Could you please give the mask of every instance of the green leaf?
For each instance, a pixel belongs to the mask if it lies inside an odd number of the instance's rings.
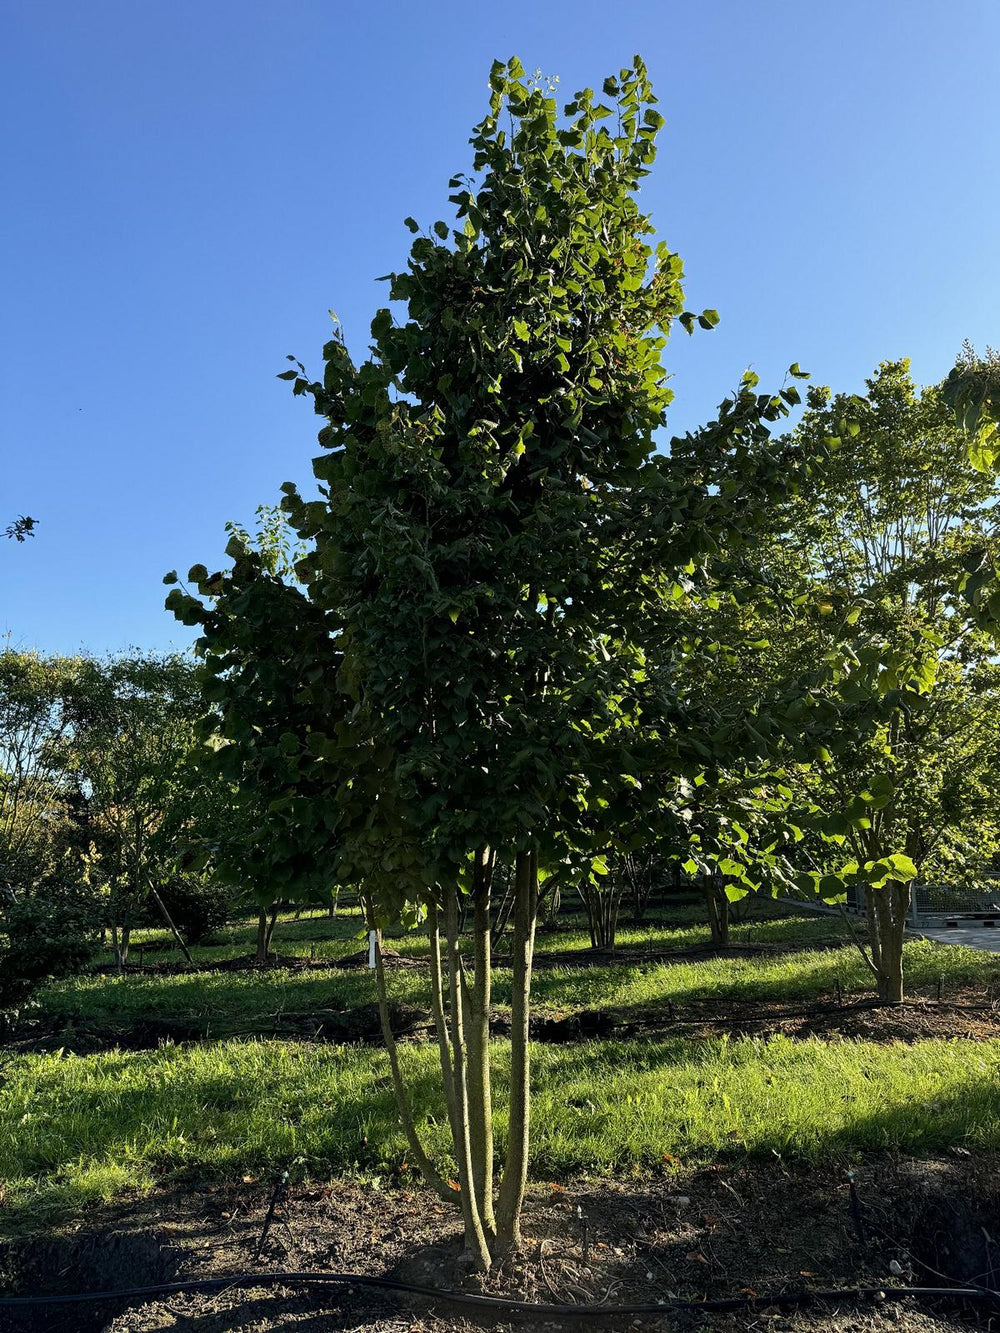
[[[414,218],[408,216],[404,220],[404,225],[414,234],[419,232],[419,225]]]
[[[888,858],[898,879],[902,881],[909,881],[916,877],[917,869],[911,858],[904,854],[894,853]]]

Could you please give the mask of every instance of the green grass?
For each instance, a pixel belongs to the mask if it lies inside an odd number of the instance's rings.
[[[114,1031],[148,1019],[183,1023],[210,1037],[275,1029],[283,1015],[308,1013],[317,1009],[343,1010],[375,1001],[374,982],[368,971],[337,969],[332,963],[329,970],[295,971],[281,968],[262,971],[78,977],[48,986],[37,999],[41,1015],[66,1025],[85,1023]],[[847,944],[839,948],[806,949],[756,957],[708,957],[646,964],[538,968],[532,988],[537,1009],[565,1013],[581,1009],[614,1009],[633,1013],[699,999],[740,1002],[805,1001],[831,995],[838,980],[845,993],[871,991],[870,977],[856,949]],[[908,940],[904,959],[910,990],[933,987],[940,977],[945,994],[967,984],[984,988],[996,981],[1000,964],[994,955],[962,947]],[[393,998],[425,1009],[430,1004],[426,971],[400,968],[389,975]],[[509,1003],[510,972],[497,968],[493,996],[498,1007]],[[795,922],[779,920],[760,923],[757,929],[787,932]]]
[[[340,1172],[397,1173],[405,1157],[382,1052],[287,1043],[232,1041],[90,1057],[48,1055],[10,1058],[0,1071],[0,1176],[6,1183],[5,1229],[39,1225],[130,1189],[143,1190],[179,1173],[205,1178],[258,1174],[270,1179],[285,1166],[316,1179]],[[532,1171],[542,1179],[650,1167],[670,1155],[687,1163],[723,1155],[770,1155],[826,1163],[872,1149],[923,1152],[960,1144],[968,1148],[1000,1149],[1000,1042],[929,1041],[906,1047],[775,1039],[768,1040],[606,1043],[535,1049]],[[417,1113],[438,1159],[445,1154],[444,1112],[438,1097],[434,1049],[409,1047],[403,1057],[413,1081]],[[502,1080],[504,1049],[498,1047],[497,1058]]]
[[[62,1022],[97,1024],[115,1029],[150,1019],[172,1020],[198,1027],[208,1036],[270,1028],[286,1013],[303,1014],[316,1009],[346,1009],[375,1001],[374,980],[368,972],[353,970],[294,971],[281,968],[257,972],[182,973],[159,976],[139,975],[79,976],[47,987],[38,998],[39,1013]],[[393,972],[390,984],[394,999],[421,1005],[427,994],[427,977],[421,970]]]
[[[347,906],[332,921],[324,914],[280,915],[271,947],[281,955],[336,961],[365,947],[366,933],[359,908]],[[804,944],[845,939],[845,928],[839,916],[820,914],[787,915],[788,908],[763,901],[753,907],[753,919],[732,925],[731,934],[734,943]],[[709,942],[703,902],[681,899],[668,903],[669,922],[652,915],[642,926],[619,925],[617,940],[620,949],[679,950],[702,946]],[[251,957],[255,946],[256,920],[248,917],[215,932],[208,942],[190,948],[196,963]],[[559,931],[538,934],[537,953],[590,950],[590,937],[581,911],[563,911]],[[138,961],[140,946],[156,946],[142,956],[147,963],[166,962],[178,965],[184,961],[167,930],[157,927],[133,932],[131,961]],[[391,937],[390,943],[397,952],[409,956],[426,952],[426,940],[420,932]],[[112,969],[114,958],[109,948],[98,955],[98,964]]]
[[[125,1035],[146,1019],[170,1020],[212,1039],[128,1054],[10,1056],[0,1066],[0,1177],[7,1190],[1,1229],[37,1226],[128,1190],[147,1190],[163,1178],[258,1176],[269,1179],[285,1165],[304,1176],[398,1174],[404,1150],[381,1049],[242,1039],[238,1034],[274,1029],[283,1016],[352,1007],[375,999],[371,974],[337,967],[337,959],[359,948],[359,917],[283,921],[279,950],[328,957],[329,968],[79,977],[47,987],[37,999],[41,1015],[65,1026],[70,1051],[75,1023]],[[931,1041],[901,1046],[777,1038],[734,1042],[667,1038],[535,1048],[532,1171],[539,1177],[647,1169],[672,1156],[691,1163],[722,1155],[770,1155],[824,1162],[871,1150],[932,1151],[955,1145],[1000,1149],[1000,1042]],[[688,1000],[794,1003],[829,995],[838,981],[844,991],[871,992],[869,977],[838,916],[795,915],[765,904],[752,921],[734,927],[734,940],[780,945],[780,951],[751,957],[685,956],[649,963],[538,968],[533,985],[537,1010],[616,1009],[627,1017]],[[913,939],[906,946],[907,982],[912,989],[995,985],[1000,959],[974,950]],[[446,1141],[434,1046],[405,1046],[402,1057],[414,1081],[416,1107],[434,1154],[444,1160]],[[698,904],[672,907],[672,920],[621,932],[620,947],[678,952],[707,942]],[[389,974],[393,998],[427,1007],[427,970],[403,968]],[[589,939],[578,923],[539,939],[539,951],[588,951]],[[200,956],[247,955],[253,932],[246,922]],[[509,1000],[510,973],[496,969],[495,1001]],[[497,1045],[497,1105],[503,1107],[504,1044]],[[420,936],[393,942],[401,954],[424,950]]]

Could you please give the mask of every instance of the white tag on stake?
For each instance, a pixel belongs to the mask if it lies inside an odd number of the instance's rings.
[[[374,929],[369,931],[369,945],[368,968],[375,969],[376,963],[376,951],[377,933]]]

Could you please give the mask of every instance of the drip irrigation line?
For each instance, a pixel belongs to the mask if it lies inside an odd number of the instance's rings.
[[[349,1273],[316,1273],[279,1271],[185,1280],[117,1291],[10,1297],[0,1297],[0,1309],[117,1301],[134,1302],[154,1296],[211,1292],[222,1288],[267,1287],[278,1285],[338,1285],[373,1288],[416,1295],[447,1303],[516,1314],[552,1317],[609,1317],[660,1314],[667,1310],[720,1311],[803,1305],[813,1301],[884,1301],[908,1297],[999,1300],[1000,1296],[981,1287],[866,1287],[731,1297],[696,1301],[668,1298],[659,1302],[617,1305],[540,1303],[432,1287],[391,1278]]]
[[[286,1169],[282,1174],[275,1186],[269,1205],[261,1235],[254,1256],[254,1262],[259,1262],[269,1233],[279,1198],[282,1194],[287,1192],[289,1180],[289,1173]]]

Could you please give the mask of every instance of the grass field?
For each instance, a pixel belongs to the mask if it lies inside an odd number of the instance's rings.
[[[870,976],[838,917],[769,917],[734,928],[733,942],[771,945],[787,951],[748,957],[733,956],[580,967],[570,965],[538,968],[532,985],[536,1008],[565,1014],[580,1009],[646,1010],[651,1006],[705,999],[758,1002],[811,1000],[832,994],[837,983],[845,993],[870,990]],[[194,1024],[209,1037],[260,1032],[289,1014],[306,1014],[319,1008],[341,1010],[375,1001],[374,981],[366,970],[336,968],[336,959],[358,951],[357,917],[335,921],[313,918],[281,923],[304,957],[310,956],[305,937],[310,927],[326,933],[321,943],[329,949],[330,968],[301,971],[285,968],[238,972],[187,971],[160,975],[87,975],[49,986],[39,998],[39,1013],[65,1023],[98,1022],[120,1027],[152,1018]],[[970,949],[911,939],[905,948],[908,987],[917,991],[941,984],[946,991],[965,986],[987,987],[1000,980],[1000,958]],[[708,928],[694,924],[660,925],[620,932],[619,947],[680,952],[706,943]],[[429,1002],[427,975],[420,969],[397,969],[389,976],[393,999],[424,1008]],[[585,960],[590,940],[582,931],[562,931],[539,939],[538,954],[578,952]],[[201,949],[196,955],[197,962],[248,955],[250,927],[232,931],[221,949]],[[510,973],[500,966],[495,970],[494,1001],[501,1008],[509,1002]],[[392,941],[398,952],[415,957],[426,948],[420,935]],[[292,953],[284,938],[279,943],[281,954]]]
[[[0,1177],[6,1191],[0,1227],[10,1231],[78,1213],[89,1203],[179,1177],[228,1178],[271,1175],[288,1166],[301,1177],[328,1178],[336,1173],[409,1178],[384,1056],[379,1048],[258,1039],[244,1034],[282,1014],[364,1005],[374,998],[370,974],[336,967],[336,959],[358,949],[357,920],[314,918],[282,923],[278,949],[329,947],[330,968],[83,977],[51,986],[40,996],[38,1014],[49,1022],[105,1024],[123,1029],[154,1017],[184,1019],[206,1033],[206,1040],[137,1051],[0,1055]],[[535,1046],[532,1172],[538,1178],[566,1179],[590,1172],[636,1172],[719,1157],[771,1155],[827,1164],[870,1151],[928,1152],[956,1145],[1000,1149],[1000,1041],[927,1040],[906,1044],[791,1039],[780,1035],[736,1040],[669,1037]],[[535,996],[542,1009],[613,1008],[629,1013],[694,999],[802,1000],[869,987],[863,964],[837,917],[779,916],[770,907],[762,918],[735,928],[733,938],[781,947],[755,957],[679,956],[676,961],[539,968]],[[914,940],[906,946],[909,986],[988,987],[996,980],[997,959],[991,955]],[[405,1045],[402,1056],[413,1080],[416,1110],[435,1154],[443,1159],[446,1136],[431,1043]],[[706,943],[706,932],[683,907],[670,922],[622,935],[619,946],[678,951]],[[418,1006],[426,1000],[426,974],[420,968],[400,968],[390,978],[393,996]],[[585,949],[589,942],[579,930],[562,930],[540,940],[539,951]],[[247,953],[250,923],[229,933],[217,950]],[[498,969],[495,999],[506,1002],[510,975]],[[495,1048],[502,1103],[505,1044]],[[417,951],[418,941],[404,940],[399,952]]]
[[[866,1150],[930,1151],[957,1144],[970,1148],[1000,1148],[1000,1043],[931,1042],[894,1047],[852,1042],[795,1042],[779,1037],[761,1041],[591,1043],[535,1050],[533,1172],[542,1178],[659,1167],[673,1157],[687,1163],[716,1156],[780,1154],[790,1160],[833,1163]],[[33,1056],[8,1062],[0,1088],[0,1175],[6,1183],[5,1228],[69,1213],[126,1189],[147,1189],[171,1173],[235,1177],[291,1167],[299,1174],[324,1179],[337,1172],[401,1176],[406,1154],[381,1051],[271,1042],[227,1042],[85,1057]],[[439,1159],[445,1152],[444,1108],[436,1093],[436,1052],[426,1044],[405,1051],[418,1116]],[[504,1052],[495,1053],[502,1074]]]

